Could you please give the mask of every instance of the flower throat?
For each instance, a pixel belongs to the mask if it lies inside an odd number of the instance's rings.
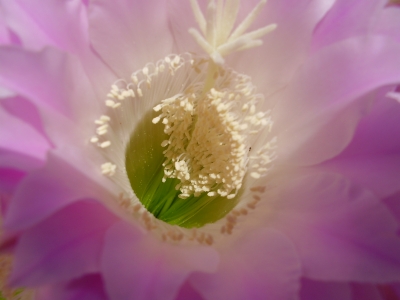
[[[188,30],[210,57],[203,57],[192,54],[170,55],[154,64],[149,64],[132,75],[130,82],[122,80],[113,85],[106,101],[109,113],[100,117],[96,122],[99,126],[91,141],[101,148],[108,159],[102,166],[102,173],[109,176],[126,191],[129,206],[135,211],[141,210],[141,205],[156,218],[170,224],[186,228],[201,227],[208,223],[214,223],[228,214],[239,203],[249,177],[254,181],[266,174],[274,157],[275,140],[268,136],[272,123],[269,112],[263,112],[260,108],[264,101],[263,96],[257,93],[249,77],[225,67],[223,57],[230,53],[258,46],[263,42],[257,39],[276,28],[275,24],[244,34],[266,2],[262,0],[234,31],[233,27],[238,11],[239,1],[229,0],[208,3],[206,17],[202,13],[197,2],[192,0],[192,7],[201,32],[194,29]],[[122,162],[111,158],[117,149],[122,147],[125,156]],[[129,188],[123,174],[128,177]]]

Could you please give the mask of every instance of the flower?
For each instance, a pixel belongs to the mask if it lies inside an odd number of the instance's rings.
[[[304,299],[363,299],[372,294],[378,299],[395,293],[400,276],[399,205],[399,103],[400,63],[399,8],[382,1],[306,1],[242,1],[240,11],[235,0],[218,1],[146,0],[40,1],[1,1],[0,38],[1,136],[0,169],[4,235],[0,249],[13,254],[13,267],[9,280],[10,286],[34,289],[38,299]]]

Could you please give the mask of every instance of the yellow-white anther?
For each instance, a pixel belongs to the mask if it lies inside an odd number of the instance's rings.
[[[116,165],[113,164],[109,162],[108,162],[101,165],[101,171],[103,175],[113,176],[115,174],[116,170]]]
[[[170,138],[162,142],[161,146],[165,148],[163,152],[165,157],[163,183],[168,178],[177,178],[181,182],[175,187],[181,191],[180,198],[184,199],[193,196],[197,197],[204,193],[211,197],[218,195],[232,200],[239,191],[248,168],[250,140],[249,131],[259,132],[264,126],[262,120],[269,124],[264,112],[257,112],[256,106],[260,100],[260,96],[254,93],[255,89],[249,78],[223,69],[226,77],[204,94],[201,84],[190,87],[190,93],[180,93],[163,100],[152,109],[160,114],[151,121],[155,124],[161,122],[164,126],[164,131]],[[240,101],[231,101],[236,95],[240,97]],[[241,109],[245,104],[249,108],[245,110]],[[168,57],[168,62],[172,61]]]

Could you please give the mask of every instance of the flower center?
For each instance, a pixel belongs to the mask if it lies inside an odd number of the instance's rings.
[[[129,81],[120,80],[113,85],[106,101],[107,113],[94,122],[99,126],[90,141],[98,146],[106,160],[101,166],[102,173],[110,177],[122,190],[120,200],[122,205],[133,214],[137,214],[148,229],[153,230],[157,219],[182,228],[202,227],[206,224],[213,223],[226,216],[228,223],[221,228],[221,232],[230,234],[236,219],[240,214],[247,215],[247,208],[253,209],[260,197],[255,195],[247,201],[240,198],[246,190],[256,193],[265,191],[263,187],[254,187],[255,182],[267,173],[274,158],[275,139],[270,136],[272,122],[263,95],[257,93],[248,76],[236,72],[222,65],[224,55],[260,45],[258,38],[275,28],[274,24],[249,33],[243,34],[252,23],[266,1],[261,1],[243,22],[232,32],[238,10],[239,0],[218,1],[218,5],[209,0],[206,18],[202,14],[196,1],[191,0],[196,19],[204,36],[194,29],[188,30],[211,57],[206,58],[190,54],[170,55],[154,64],[149,64],[132,75]]]

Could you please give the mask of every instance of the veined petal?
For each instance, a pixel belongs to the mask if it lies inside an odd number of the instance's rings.
[[[132,72],[140,68],[148,62],[155,61],[172,52],[172,36],[170,32],[166,12],[166,0],[152,0],[145,1],[131,0],[121,0],[115,1],[95,0],[90,2],[89,8],[89,19],[90,39],[93,46],[103,59],[115,72],[121,78],[128,78]]]
[[[87,31],[87,20],[85,8],[81,0],[58,1],[56,0],[42,0],[39,6],[34,1],[24,0],[17,0],[13,1],[1,0],[0,5],[4,11],[4,19],[7,24],[21,40],[22,44],[29,49],[39,50],[46,46],[51,45],[64,50],[75,53],[81,52],[88,42]]]
[[[37,290],[35,295],[37,299],[46,300],[55,300],[53,299],[62,300],[80,299],[91,300],[107,300],[108,298],[104,290],[103,281],[100,275],[95,273],[83,276],[81,278],[77,279],[64,283],[56,284],[48,286],[43,287]]]
[[[0,149],[29,156],[38,160],[45,160],[46,154],[50,147],[49,143],[42,135],[29,125],[7,112],[0,106]]]
[[[302,300],[353,300],[352,295],[351,287],[349,283],[339,282],[335,282],[315,281],[307,279],[303,279],[301,283],[300,298]],[[357,299],[363,299],[362,297]]]
[[[183,283],[189,274],[196,271],[205,272],[210,272],[215,271],[218,261],[217,253],[211,248],[198,246],[192,247],[186,247],[182,245],[173,245],[155,240],[150,236],[144,234],[130,224],[125,222],[121,222],[114,225],[108,232],[106,236],[104,250],[102,258],[102,273],[104,277],[106,289],[111,299],[173,299],[178,294],[179,288]]]
[[[290,237],[298,250],[303,264],[304,277],[319,280],[332,280],[385,283],[400,280],[400,241],[397,235],[398,224],[383,203],[368,191],[353,185],[339,176],[330,174],[312,174],[301,176],[286,184],[274,201],[269,203],[270,217],[265,217],[274,228],[281,230]]]
[[[50,155],[46,166],[42,169],[36,170],[32,172],[24,178],[12,199],[11,203],[4,220],[4,227],[13,232],[28,228],[54,213],[64,207],[84,197],[88,198],[107,199],[107,192],[84,175],[72,167],[67,163],[58,157]]]
[[[190,284],[188,279],[182,286],[175,300],[185,300],[189,299],[194,300],[203,300],[203,298]]]
[[[339,173],[349,179],[353,182],[361,185],[375,193],[380,198],[384,198],[400,190],[400,140],[394,137],[400,136],[400,105],[396,100],[385,97],[387,89],[385,89],[375,105],[371,109],[371,114],[363,118],[360,122],[355,132],[353,139],[343,152],[336,157],[322,164],[319,168]]]
[[[220,265],[216,273],[208,274],[203,274],[197,273],[192,275],[190,279],[191,284],[207,299],[297,299],[297,294],[299,287],[299,278],[301,274],[301,266],[295,249],[289,240],[283,235],[275,230],[265,229],[258,229],[237,240],[229,249],[224,249]]]
[[[344,0],[337,0],[315,29],[312,42],[312,51],[316,51],[325,46],[356,36],[362,36],[372,31],[376,21],[376,16],[380,10],[382,10],[388,1],[382,0],[371,0],[367,2],[362,0],[356,0],[351,2]]]
[[[343,150],[350,141],[360,118],[365,115],[373,99],[371,95],[365,96],[381,86],[395,83],[400,81],[400,44],[394,42],[390,39],[379,37],[369,37],[365,38],[353,38],[323,49],[310,58],[296,74],[290,86],[282,96],[277,96],[279,101],[273,112],[276,122],[280,147],[279,153],[280,157],[285,164],[308,165],[315,164],[335,156]]]
[[[106,231],[117,219],[106,208],[96,201],[90,200],[81,200],[63,209],[37,225],[24,232],[19,239],[14,258],[14,267],[10,279],[11,285],[22,286],[26,285],[31,286],[58,282],[81,276],[82,274],[94,272],[99,270],[99,263],[103,242],[103,237]],[[70,220],[73,215],[73,221]]]
[[[25,51],[18,48],[4,47],[0,49],[0,65],[2,66],[0,70],[0,85],[1,85],[29,99],[39,107],[43,107],[63,116],[70,116],[72,111],[68,107],[68,93],[63,94],[61,91],[66,91],[66,76],[67,56],[59,52],[49,48],[39,53]]]

